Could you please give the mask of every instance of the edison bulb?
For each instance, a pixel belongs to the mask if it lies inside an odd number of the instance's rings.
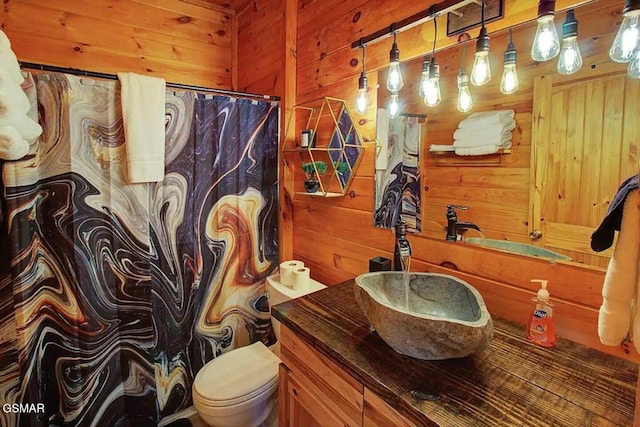
[[[440,104],[441,100],[441,94],[439,82],[439,77],[429,79],[425,93],[425,95],[423,100],[425,104],[430,107],[434,107]]]
[[[398,95],[393,93],[390,97],[387,108],[387,116],[390,118],[394,118],[398,117],[400,111]]]
[[[545,15],[538,18],[538,23],[531,50],[531,56],[535,61],[542,62],[553,58],[559,53],[560,45],[557,32],[555,26],[553,15]]]
[[[501,93],[506,94],[511,94],[517,91],[519,86],[519,82],[515,63],[511,63],[509,64],[504,64],[504,69],[500,86]]]
[[[460,73],[458,76],[458,92],[457,107],[458,111],[465,113],[472,109],[473,104],[469,88],[469,83],[468,76],[464,73]]]
[[[425,98],[424,97],[426,93],[426,90],[428,86],[428,82],[429,78],[428,71],[423,71],[421,76],[421,80],[420,80],[418,93],[421,98]]]
[[[627,73],[629,77],[640,79],[640,49],[638,49],[632,58],[628,65]]]
[[[569,37],[563,39],[560,55],[557,66],[557,71],[561,74],[568,75],[576,73],[582,67],[583,63],[577,40],[577,37]]]
[[[624,15],[623,20],[617,33],[609,52],[609,56],[613,61],[623,63],[630,61],[635,50],[638,45],[640,36],[639,25],[639,20],[640,10],[633,10],[628,12]]]
[[[358,94],[356,98],[355,108],[356,112],[360,114],[364,114],[368,106],[368,103],[367,88],[361,88],[358,90]]]
[[[399,92],[403,85],[403,79],[401,71],[399,62],[392,62],[389,64],[389,68],[387,80],[387,88],[391,93]]]
[[[473,66],[471,74],[471,83],[476,86],[481,86],[489,82],[491,78],[491,76],[488,51],[480,51],[475,53],[475,57]]]

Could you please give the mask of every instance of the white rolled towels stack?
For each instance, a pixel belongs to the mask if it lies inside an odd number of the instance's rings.
[[[292,288],[294,287],[294,271],[297,269],[304,268],[304,263],[301,261],[295,260],[283,261],[279,266],[280,277],[280,281],[284,286]]]

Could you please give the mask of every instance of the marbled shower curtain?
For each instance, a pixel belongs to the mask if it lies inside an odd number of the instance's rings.
[[[393,119],[388,119],[386,113],[378,115],[378,120],[388,120],[387,151],[386,170],[377,170],[374,215],[374,226],[393,229],[399,221],[404,221],[407,226],[407,231],[418,234],[421,230],[421,209],[420,205],[421,197],[419,165],[420,137],[420,124],[418,118],[414,117],[400,116]]]
[[[102,82],[59,74],[39,75],[37,86],[40,116],[45,132],[26,160],[3,164],[3,229],[0,236],[0,402],[44,404],[46,412],[17,416],[0,412],[1,425],[41,426],[56,425],[83,426],[156,425],[161,418],[191,405],[191,386],[194,376],[203,364],[230,349],[260,340],[268,342],[272,337],[263,279],[277,266],[277,164],[278,108],[268,103],[182,92],[167,93],[166,172],[163,183],[129,185],[124,178],[124,140],[117,82]]]

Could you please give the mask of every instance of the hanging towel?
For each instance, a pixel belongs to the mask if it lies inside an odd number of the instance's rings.
[[[136,74],[117,72],[121,85],[121,99],[126,146],[128,179],[130,183],[156,182],[164,180],[165,154],[165,96],[166,84],[164,79]]]
[[[25,111],[21,111],[22,107],[15,105],[18,103],[0,91],[0,126],[11,126],[16,129],[23,139],[29,142],[35,141],[42,132],[42,128],[39,124],[29,117]]]
[[[29,143],[25,141],[16,129],[11,126],[0,126],[0,159],[10,161],[17,160],[23,157],[28,153],[29,147]]]
[[[452,145],[445,145],[434,144],[430,145],[429,150],[431,152],[451,152],[455,151],[455,147]]]
[[[619,346],[627,336],[635,337],[634,345],[640,352],[640,320],[638,298],[640,287],[638,269],[640,258],[640,191],[635,190],[628,194],[624,205],[620,230],[614,253],[609,262],[602,290],[603,301],[599,311],[598,324],[598,334],[601,342],[606,345]]]
[[[461,129],[476,128],[496,124],[508,124],[514,121],[515,114],[514,110],[495,110],[497,111],[492,111],[473,113],[461,121],[458,127]]]
[[[11,48],[11,44],[5,33],[0,30],[0,69],[6,70],[14,81],[19,85],[23,83],[24,79],[20,70],[20,67],[15,54]]]
[[[460,148],[455,148],[455,154],[461,156],[478,156],[492,154],[496,153],[500,149],[497,145],[493,145],[485,145],[472,147]]]
[[[623,212],[623,208],[626,197],[632,191],[639,188],[638,175],[634,175],[626,180],[622,183],[609,206],[607,211],[600,225],[593,233],[591,237],[591,247],[594,251],[599,252],[603,251],[609,248],[613,243],[615,231],[620,230]]]

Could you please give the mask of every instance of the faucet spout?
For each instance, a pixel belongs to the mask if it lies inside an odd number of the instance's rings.
[[[402,271],[403,262],[401,261],[404,259],[411,256],[412,251],[409,241],[406,237],[406,223],[403,221],[396,225],[395,232],[395,241],[394,256],[394,263],[393,267],[395,271]]]
[[[480,228],[476,224],[469,222],[458,222],[456,225],[457,230],[464,229],[474,229],[480,232],[481,232]]]
[[[456,215],[455,209],[466,210],[469,208],[467,206],[447,205],[447,227],[446,240],[454,242],[458,240],[458,232],[461,230],[470,229],[474,229],[481,233],[480,227],[473,223],[469,222],[459,222]]]

